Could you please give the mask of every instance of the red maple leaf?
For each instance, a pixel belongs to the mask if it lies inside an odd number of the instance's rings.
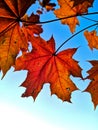
[[[55,54],[55,42],[53,37],[48,41],[43,40],[41,37],[35,37],[37,38],[33,38],[33,50],[27,54],[25,54],[17,59],[16,62],[15,70],[28,70],[27,78],[26,79],[22,84],[21,86],[24,86],[26,89],[25,93],[21,96],[26,97],[31,96],[35,99],[43,87],[43,84],[46,83],[50,83],[51,94],[56,94],[58,97],[64,101],[68,101],[70,102],[71,93],[76,90],[77,90],[77,88],[70,78],[70,75],[81,77],[81,69],[76,61],[72,59],[73,54],[76,52],[76,49],[70,49],[62,51],[57,54]]]
[[[89,77],[88,75],[86,79],[90,79],[91,81],[89,85],[88,86],[85,91],[90,93],[92,98],[92,101],[94,104],[95,109],[98,104],[98,61],[96,60],[93,61],[90,61],[90,63],[94,66],[88,71],[89,75]]]

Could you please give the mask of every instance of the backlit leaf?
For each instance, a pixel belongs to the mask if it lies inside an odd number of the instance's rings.
[[[95,0],[72,0],[70,1],[74,1],[73,7],[74,6],[76,6],[83,3],[88,3],[90,7],[91,5],[92,7],[92,5],[94,1]]]
[[[30,34],[29,30],[28,32],[25,31],[25,33],[23,28],[25,28],[27,29],[27,26],[25,26],[24,25],[24,17],[27,10],[30,6],[32,4],[36,1],[34,0],[0,0],[0,67],[3,72],[3,75],[7,74],[6,73],[14,63],[15,61],[15,59],[21,49],[23,52],[28,50],[28,33],[29,31],[29,36]],[[34,29],[33,34],[37,32],[38,35],[38,33],[42,32],[41,27],[42,26],[32,25],[28,25],[30,29],[28,30]],[[39,20],[38,16],[33,14],[33,15],[28,18],[28,22],[35,22],[35,21],[39,22]],[[38,31],[38,27],[39,28],[39,32]]]
[[[64,19],[61,20],[62,24],[67,24],[69,27],[71,32],[73,33],[75,31],[76,25],[79,25],[79,22],[77,18],[77,14],[82,14],[88,12],[89,3],[88,5],[88,3],[84,3],[80,5],[78,5],[74,7],[73,6],[74,2],[69,0],[58,0],[58,4],[60,5],[60,8],[54,11],[54,13],[58,18],[66,18]],[[70,17],[66,19],[67,18],[64,17]],[[72,17],[73,16],[75,17]]]
[[[98,49],[98,38],[97,33],[94,29],[92,32],[85,31],[84,34],[84,35],[86,38],[88,42],[88,44],[91,49],[95,48]]]
[[[95,109],[98,104],[98,61],[90,61],[90,63],[94,66],[88,71],[89,75],[87,78],[88,79],[92,80],[91,81],[86,90],[85,91],[90,93],[92,98],[93,104],[94,102],[94,105]]]
[[[41,1],[39,0],[39,4],[48,11],[53,10],[55,9],[53,8],[57,5],[55,3],[51,3],[50,0],[43,0]]]
[[[75,85],[70,78],[70,74],[71,75],[78,77],[82,77],[81,74],[81,69],[78,64],[78,62],[72,59],[73,54],[76,52],[76,49],[70,49],[62,51],[57,54],[55,54],[55,42],[53,37],[48,41],[46,41],[39,37],[35,37],[37,38],[33,38],[33,50],[27,54],[25,54],[17,59],[16,62],[15,70],[28,70],[27,78],[26,79],[22,84],[21,86],[24,86],[26,89],[25,93],[21,96],[26,97],[31,96],[35,99],[43,87],[43,84],[46,83],[50,83],[51,94],[55,94],[61,99],[64,101],[68,101],[70,102],[71,93],[76,90],[78,89]]]

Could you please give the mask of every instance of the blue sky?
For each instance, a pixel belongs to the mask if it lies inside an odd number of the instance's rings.
[[[49,84],[45,84],[41,92],[38,96],[35,103],[31,97],[27,98],[21,98],[21,94],[25,91],[25,89],[21,87],[17,87],[25,80],[27,72],[28,71],[13,72],[14,68],[11,68],[11,69],[1,81],[0,79],[0,129],[5,130],[9,129],[10,130],[15,130],[19,129],[24,130],[30,129],[29,130],[35,129],[36,130],[44,129],[43,130],[47,129],[56,130],[98,130],[98,106],[95,111],[94,108],[92,101],[91,103],[91,97],[89,93],[84,93],[80,91],[76,91],[72,93],[72,97],[71,98],[72,104],[71,104],[67,102],[63,102],[54,95],[51,96],[50,93]],[[87,61],[87,60],[94,59],[98,59],[98,53],[95,49],[93,52],[89,49],[87,45],[87,41],[84,38],[82,33],[75,37],[67,43],[61,48],[61,50],[73,47],[80,47],[74,56],[75,59],[78,60],[80,65],[83,69],[83,76],[87,76],[86,70],[88,70],[91,66]],[[66,26],[60,24],[60,20],[59,22],[45,24],[43,25],[44,31],[41,36],[47,40],[53,35],[55,39],[57,48],[62,43],[69,37],[72,35]],[[89,82],[89,80],[87,80],[83,81],[78,78],[74,78],[71,76],[72,79],[79,88],[80,90],[84,90],[87,86]],[[92,22],[88,21],[84,22],[86,21],[82,18],[79,18],[81,21],[80,27],[77,27],[77,31],[84,27],[88,24],[92,24]],[[45,14],[42,16],[41,21],[54,18],[54,14],[48,13],[49,15]],[[94,7],[94,11],[98,9],[97,4],[98,6],[98,1],[96,0],[95,0]],[[33,10],[30,8],[29,13]],[[2,77],[2,73],[0,73],[0,77]],[[90,11],[92,11],[91,8]]]

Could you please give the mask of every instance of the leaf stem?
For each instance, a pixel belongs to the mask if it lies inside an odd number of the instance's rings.
[[[71,36],[60,45],[55,52],[55,55],[57,53],[62,46],[74,37],[85,30],[94,26],[98,25],[98,21],[97,23],[90,25],[82,29]]]

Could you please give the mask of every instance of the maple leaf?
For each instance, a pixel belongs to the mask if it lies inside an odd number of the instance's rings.
[[[98,49],[98,39],[97,32],[94,30],[90,32],[86,31],[84,32],[84,36],[85,36],[88,42],[88,44],[91,49],[95,48]]]
[[[89,3],[84,3],[80,5],[74,6],[76,7],[73,7],[74,3],[73,1],[67,0],[58,0],[58,4],[60,5],[60,8],[54,11],[54,14],[59,18],[64,18],[66,19],[61,19],[62,24],[67,24],[69,27],[71,32],[73,33],[75,31],[76,25],[79,25],[79,22],[76,16],[80,14],[87,13],[88,11],[88,7],[90,6]],[[70,17],[70,16],[74,16],[75,17]],[[65,17],[69,17],[70,18],[65,18]]]
[[[35,23],[39,22],[39,16],[38,15],[34,15],[32,12],[31,16],[27,17],[29,16],[26,14],[22,17],[22,21],[24,21],[23,24],[22,29],[21,27],[22,33],[23,31],[28,43],[28,39],[30,42],[32,38],[30,37],[34,36],[34,34],[38,35],[43,32],[43,28],[42,30],[41,25],[34,24],[33,26],[33,23]],[[29,21],[29,22],[28,23],[28,21]]]
[[[21,27],[20,23],[21,21],[21,24],[24,19],[25,21],[24,16],[27,10],[30,6],[32,4],[36,1],[34,0],[4,0],[0,0],[0,33],[0,67],[3,72],[3,75],[7,74],[6,73],[14,63],[15,61],[15,59],[18,54],[20,50],[25,51],[29,50],[28,49],[28,38],[25,30],[25,34],[24,31],[23,27]],[[36,25],[32,25],[32,28],[31,26],[28,28],[32,29],[37,28],[37,32],[33,31],[33,33],[38,34],[38,31],[37,33],[39,27]],[[32,18],[35,22],[34,18],[37,17],[38,22],[39,21],[38,17],[33,15],[31,17],[30,15],[30,20],[27,20],[31,22],[31,20]],[[26,26],[25,26],[26,28],[28,27]],[[40,31],[39,32],[40,34]]]
[[[89,92],[91,94],[92,100],[94,104],[95,109],[98,104],[98,61],[94,60],[95,61],[90,61],[90,63],[94,66],[88,71],[89,75],[89,77],[88,75],[86,79],[90,79],[91,81],[87,88],[86,88],[85,92]]]
[[[25,97],[32,96],[34,99],[35,100],[37,96],[43,87],[43,84],[46,83],[50,83],[51,94],[55,94],[61,99],[64,101],[68,101],[70,102],[71,93],[76,90],[77,90],[77,88],[70,78],[70,75],[81,77],[81,69],[78,64],[78,62],[72,59],[73,54],[76,52],[76,49],[70,49],[62,51],[57,54],[55,54],[55,42],[53,37],[48,41],[46,41],[40,37],[35,37],[37,38],[33,38],[33,50],[27,54],[25,54],[20,57],[16,60],[15,68],[16,72],[18,70],[28,70],[27,78],[26,79],[21,85],[22,87],[23,85],[26,89],[25,93],[21,96]]]
[[[43,0],[41,1],[39,0],[39,4],[48,11],[53,10],[55,9],[53,8],[57,5],[55,3],[51,3],[50,0]]]
[[[94,1],[95,0],[72,0],[70,1],[74,1],[73,7],[74,6],[76,6],[83,3],[89,3],[89,6],[93,6],[92,5]]]

